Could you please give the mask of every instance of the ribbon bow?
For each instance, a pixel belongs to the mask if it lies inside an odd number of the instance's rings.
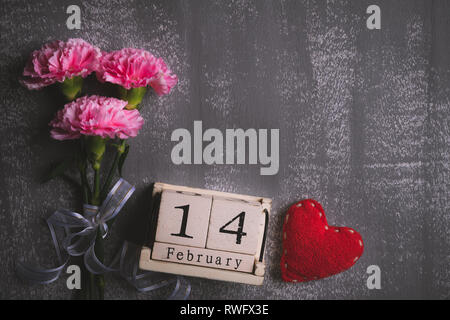
[[[118,272],[140,292],[148,292],[175,283],[175,287],[168,299],[187,299],[190,293],[190,284],[180,276],[173,276],[149,271],[138,274],[139,247],[135,246],[134,250],[128,250],[131,245],[126,240],[110,265],[106,266],[97,257],[94,251],[97,232],[101,232],[103,239],[108,235],[108,221],[115,218],[135,190],[128,182],[121,178],[113,187],[100,207],[85,204],[83,207],[84,215],[65,209],[60,209],[54,212],[46,221],[49,228],[60,266],[49,269],[38,268],[29,266],[20,260],[16,264],[16,271],[19,277],[25,281],[34,284],[47,284],[57,280],[68,263],[71,256],[79,256],[84,255],[83,260],[88,271],[94,274],[103,274],[109,272]],[[60,245],[56,232],[57,227],[64,228],[65,236]],[[153,282],[150,286],[142,283],[149,279]],[[131,254],[131,269],[128,258]],[[72,233],[74,228],[78,231]]]

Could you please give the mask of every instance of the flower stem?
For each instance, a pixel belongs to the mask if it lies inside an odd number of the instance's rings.
[[[94,191],[92,199],[92,204],[96,206],[99,206],[101,201],[100,196],[100,164],[99,166],[94,168]]]
[[[97,232],[97,236],[95,244],[95,251],[98,258],[103,264],[104,260],[104,240],[100,232]],[[104,300],[104,290],[105,284],[104,275],[100,274],[99,275],[95,275],[95,281],[97,285],[97,287],[98,299],[103,300]]]
[[[100,206],[102,201],[100,197],[100,177],[101,159],[100,159],[92,164],[92,167],[94,171],[94,189],[91,204],[96,206]],[[91,281],[92,291],[91,295],[93,295],[95,299],[104,299],[104,275],[95,275],[91,274]],[[99,260],[103,263],[104,261],[104,246],[103,239],[100,232],[97,231],[97,236],[94,249]],[[96,288],[93,288],[94,284],[96,284]]]
[[[92,300],[96,298],[95,295],[95,279],[95,275],[91,273],[89,273],[89,300]]]
[[[103,201],[105,199],[109,190],[114,174],[117,169],[120,157],[124,152],[125,150],[125,146],[126,142],[125,140],[121,140],[121,142],[117,149],[113,162],[105,182],[103,186],[100,194]]]
[[[103,202],[106,197],[110,187],[114,174],[117,169],[120,157],[124,153],[126,141],[121,139],[121,142],[117,149],[113,162],[108,174],[105,183],[100,191],[100,179],[99,177],[100,165],[96,166],[93,166],[94,172],[94,193],[92,201],[94,205],[99,205]],[[104,241],[101,234],[97,232],[97,236],[95,244],[95,251],[98,258],[103,264],[104,260]],[[103,300],[104,298],[104,291],[105,283],[103,275],[95,275],[95,281],[97,288],[98,299]]]
[[[85,204],[91,203],[91,198],[92,194],[87,177],[87,160],[85,148],[85,144],[83,139],[81,139],[80,149],[80,153],[77,158],[77,162],[79,171],[82,189],[83,201],[84,205]],[[74,262],[80,266],[82,279],[81,284],[81,290],[75,294],[76,299],[85,299],[89,300],[93,298],[93,289],[94,287],[93,276],[87,269],[85,265],[82,257],[74,257]]]
[[[85,141],[82,139],[80,139],[80,153],[77,157],[77,162],[79,171],[83,194],[83,203],[85,204],[90,203],[91,197],[92,196],[91,191],[87,177],[87,160],[85,146]]]
[[[90,203],[91,197],[91,192],[87,178],[86,168],[86,164],[84,160],[84,164],[80,165],[80,176],[83,192],[83,203]]]

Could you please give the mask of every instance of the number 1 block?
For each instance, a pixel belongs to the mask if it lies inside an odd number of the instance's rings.
[[[155,240],[161,242],[198,247],[205,247],[212,199],[210,196],[193,195],[167,190],[162,193]]]
[[[249,202],[232,200],[220,198],[213,198],[206,248],[211,249],[242,253],[255,255],[258,250],[258,237],[262,232],[265,224],[263,209],[260,203],[256,202]]]

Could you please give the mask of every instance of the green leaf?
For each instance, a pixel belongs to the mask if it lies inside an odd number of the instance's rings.
[[[125,147],[125,148],[124,152],[120,155],[118,163],[118,171],[120,176],[122,176],[122,168],[129,152],[130,146],[127,144]]]
[[[74,159],[72,158],[68,158],[58,163],[54,166],[51,169],[48,173],[48,174],[43,177],[43,181],[44,183],[64,174],[68,169],[74,165]]]

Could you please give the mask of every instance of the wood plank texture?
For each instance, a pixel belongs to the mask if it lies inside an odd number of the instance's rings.
[[[31,52],[50,40],[80,37],[108,51],[128,47],[144,48],[163,58],[180,80],[170,95],[162,97],[150,92],[144,99],[141,111],[146,123],[138,136],[130,140],[131,149],[123,171],[123,177],[136,186],[136,192],[120,214],[108,237],[108,243],[118,243],[120,237],[139,242],[145,227],[151,183],[157,181],[234,193],[262,195],[273,200],[266,247],[264,284],[258,287],[196,278],[191,279],[193,299],[323,299],[450,298],[450,214],[450,1],[446,0],[353,0],[320,1],[316,0],[227,0],[169,1],[139,0],[78,1],[82,12],[81,30],[68,30],[66,8],[74,2],[67,0],[33,1],[3,0],[0,9],[0,95],[2,112],[0,126],[0,299],[70,299],[71,293],[63,280],[44,286],[27,286],[14,277],[14,261],[19,257],[51,267],[56,260],[43,219],[59,208],[81,210],[81,194],[68,179],[58,179],[42,184],[40,179],[51,163],[62,159],[73,150],[75,143],[50,140],[48,124],[63,103],[55,86],[36,91],[25,90],[18,81]],[[323,204],[329,224],[348,226],[360,232],[364,240],[365,252],[359,261],[348,271],[330,278],[298,285],[282,282],[279,267],[282,223],[286,209],[297,200],[313,197]],[[261,176],[259,165],[174,165],[171,160],[171,133],[178,128],[193,130],[194,120],[201,120],[204,128],[280,129],[280,168],[277,175]],[[146,299],[151,297],[137,292],[120,278],[106,275],[106,299]],[[366,9],[371,3],[380,6],[382,14],[381,30],[367,30]],[[381,271],[381,290],[368,290],[366,268],[377,264]],[[86,81],[86,93],[111,95],[116,93],[90,76]],[[78,178],[75,170],[68,175]],[[113,244],[106,247],[111,252]]]

